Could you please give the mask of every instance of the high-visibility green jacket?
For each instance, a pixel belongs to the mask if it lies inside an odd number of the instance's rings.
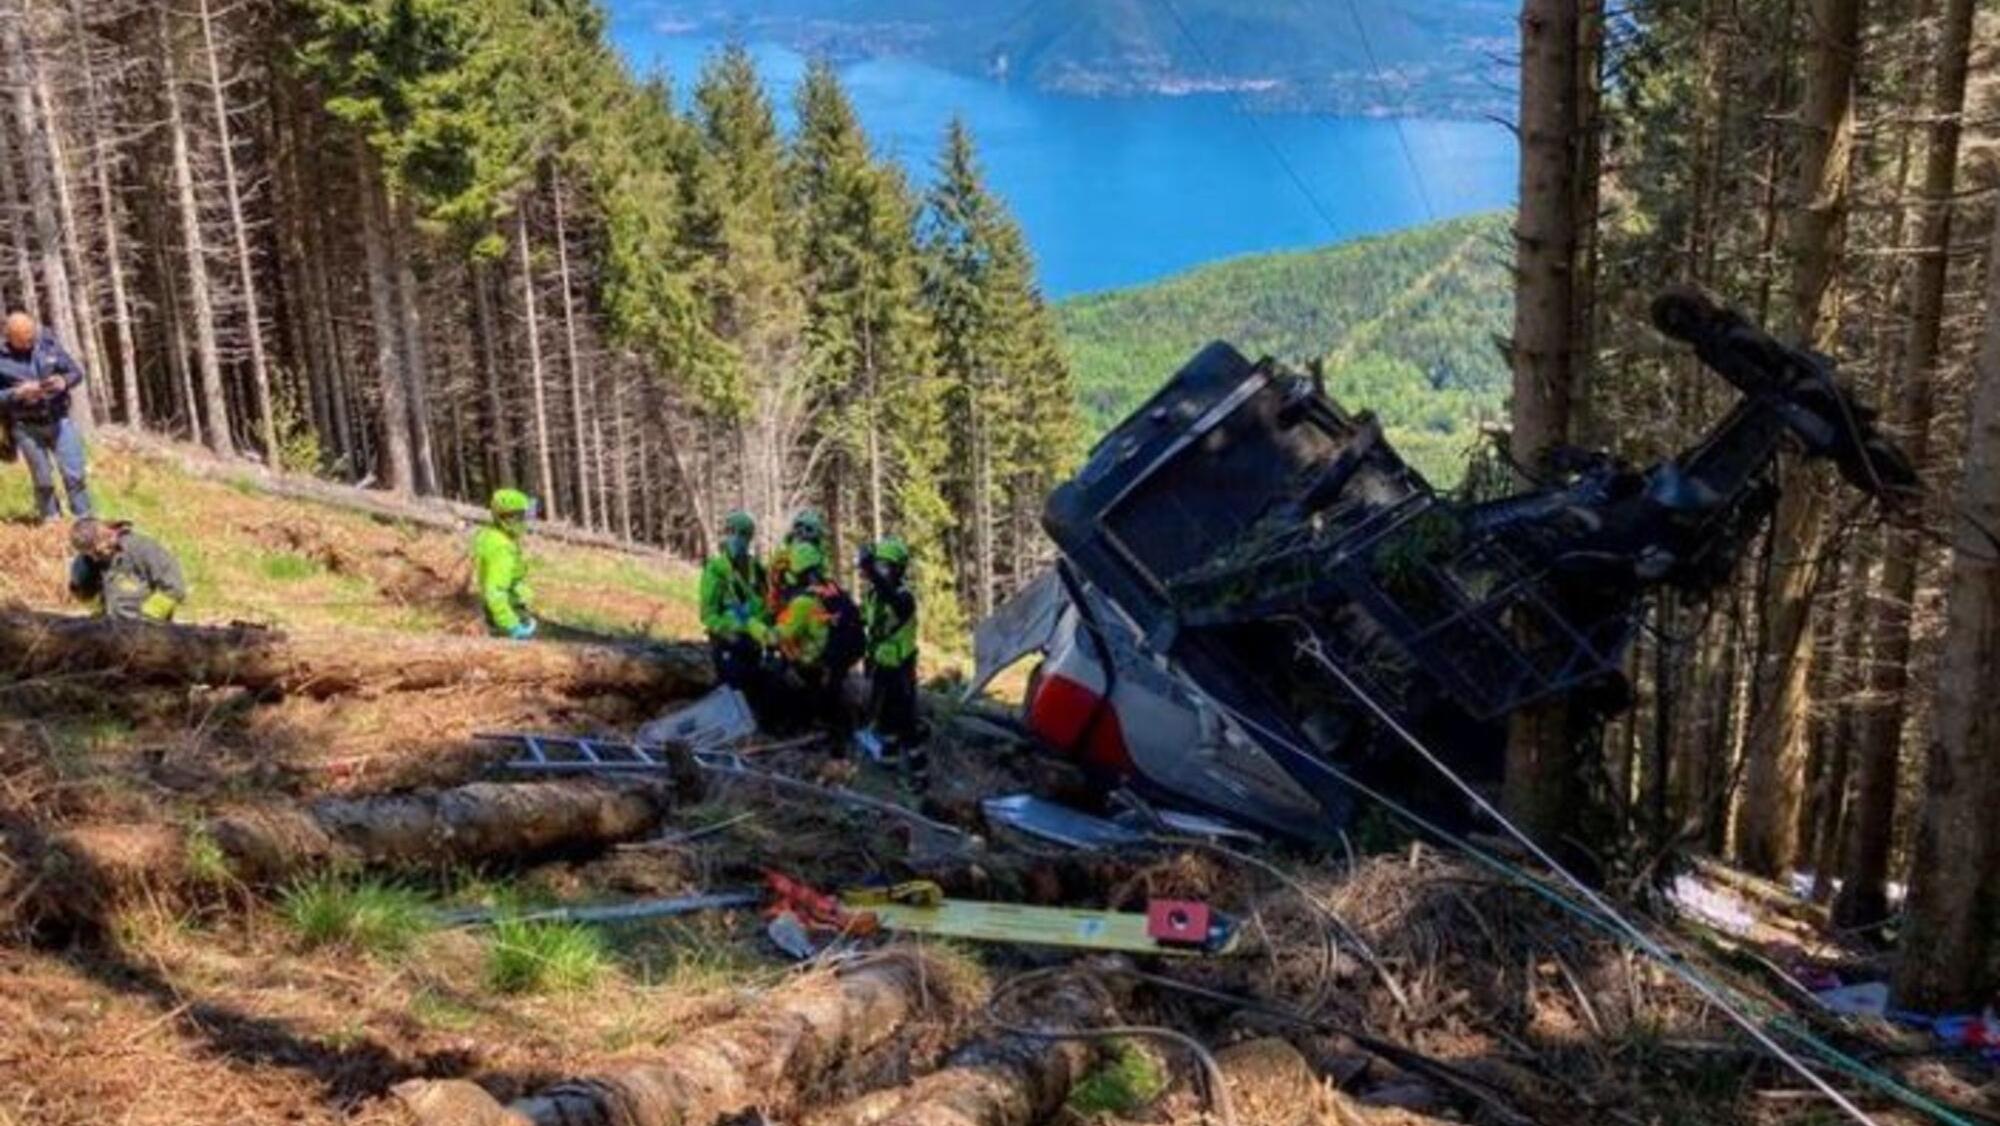
[[[765,603],[766,581],[765,568],[753,557],[746,557],[740,564],[726,553],[719,553],[706,560],[701,574],[699,592],[700,617],[706,632],[720,640],[731,640],[747,632],[754,636],[764,632],[772,623]]]
[[[819,593],[810,589],[793,597],[780,612],[775,626],[777,647],[787,660],[799,666],[818,665],[825,655],[831,635],[834,616]]]
[[[899,584],[887,590],[871,587],[864,597],[861,610],[867,641],[867,660],[877,668],[900,668],[916,658],[918,650],[918,616],[915,596],[906,586]]]
[[[527,563],[517,535],[497,525],[486,525],[476,534],[472,548],[475,582],[488,625],[496,632],[506,633],[520,625],[523,618],[532,615],[533,595],[526,582]]]

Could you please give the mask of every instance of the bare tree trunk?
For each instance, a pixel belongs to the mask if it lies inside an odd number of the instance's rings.
[[[33,255],[28,236],[27,204],[23,203],[15,171],[16,150],[20,147],[9,128],[0,125],[0,196],[4,196],[4,210],[6,214],[20,292],[16,296],[19,305],[26,309],[38,309],[40,305]]]
[[[430,411],[428,353],[420,307],[421,299],[410,246],[418,236],[406,196],[397,196],[392,213],[393,235],[388,244],[396,275],[397,323],[402,342],[403,372],[407,387],[406,393],[416,491],[421,495],[436,495],[439,490]]]
[[[985,619],[992,614],[994,606],[996,546],[994,540],[994,493],[996,488],[993,441],[983,376],[980,385],[968,390],[971,399],[970,421],[973,468],[973,542],[976,587],[972,604],[978,619]]]
[[[224,84],[209,0],[198,0],[198,10],[221,161],[225,198],[227,202],[242,297],[252,385],[255,393],[259,438],[268,465],[278,465],[278,439],[272,401],[270,372],[264,344],[262,319],[256,275],[234,151],[234,135],[224,93]]]
[[[184,313],[193,320],[201,398],[208,416],[205,422],[207,445],[220,454],[232,455],[235,447],[224,392],[214,310],[207,271],[207,255],[188,144],[186,122],[181,106],[180,79],[169,11],[165,4],[157,10],[164,70],[163,96],[168,104],[170,141],[190,307]]]
[[[362,236],[367,265],[370,306],[381,400],[382,486],[395,493],[410,493],[415,480],[407,391],[398,344],[399,329],[394,269],[386,243],[385,210],[381,199],[385,191],[375,157],[365,138],[354,138],[357,205],[362,215]]]
[[[629,422],[625,383],[627,372],[618,372],[613,382],[613,415],[614,419],[612,464],[614,468],[615,498],[619,535],[626,540],[634,539],[633,515],[630,486],[630,441]]]
[[[1824,497],[1814,475],[1799,465],[1781,496],[1774,524],[1774,580],[1767,595],[1757,709],[1752,718],[1747,789],[1757,798],[1740,806],[1737,830],[1738,857],[1750,870],[1769,876],[1781,875],[1797,858],[1797,814],[1800,801],[1813,650],[1811,605],[1819,580],[1826,538]],[[1813,0],[1811,22],[1815,37],[1808,63],[1803,126],[1806,131],[1794,182],[1797,199],[1788,238],[1793,275],[1791,300],[1796,336],[1808,346],[1830,351],[1838,322],[1835,280],[1840,265],[1854,127],[1853,86],[1859,47],[1859,0]]]
[[[117,346],[117,371],[103,373],[103,377],[115,379],[120,392],[124,422],[136,426],[144,423],[138,379],[138,368],[130,299],[125,274],[124,250],[121,239],[122,213],[112,188],[111,171],[114,162],[103,133],[102,108],[98,83],[87,40],[86,24],[82,0],[70,0],[70,14],[75,27],[78,65],[86,92],[96,194],[103,232],[106,267],[111,291],[113,323]]]
[[[1875,648],[1868,684],[1872,705],[1860,734],[1852,821],[1842,865],[1843,887],[1834,904],[1834,921],[1847,928],[1873,924],[1887,916],[1886,891],[1902,752],[1911,647],[1911,614],[1924,542],[1916,529],[1890,531],[1871,631]],[[1920,470],[1929,462],[1934,375],[1941,337],[1961,127],[1973,17],[1973,0],[1946,0],[1937,55],[1923,189],[1916,205],[1920,213],[1910,304],[1909,334],[1902,357],[1897,414],[1904,448]]]
[[[1567,441],[1571,425],[1577,310],[1575,279],[1579,223],[1577,189],[1579,0],[1525,0],[1521,15],[1520,178],[1516,233],[1516,308],[1509,354],[1513,371],[1511,453],[1517,465],[1539,464],[1551,448]],[[1555,704],[1524,709],[1511,717],[1503,793],[1507,814],[1539,841],[1555,840],[1573,813],[1576,769],[1567,707]]]
[[[534,406],[536,487],[548,517],[553,519],[559,516],[551,456],[544,370],[532,263],[524,201],[516,216],[516,229],[521,275],[522,294],[529,349],[529,375]]]
[[[485,405],[486,440],[484,444],[489,488],[512,485],[514,481],[514,440],[501,391],[500,364],[497,353],[497,322],[493,312],[490,280],[485,265],[475,259],[467,267],[473,298],[478,358]]]
[[[0,19],[0,43],[8,57],[8,71],[14,86],[14,109],[27,175],[28,201],[35,225],[42,295],[47,298],[47,310],[55,332],[71,347],[80,347],[69,271],[65,256],[65,239],[55,195],[54,174],[49,161],[50,150],[44,130],[54,125],[42,121],[36,99],[37,69],[25,31],[25,12],[18,9]]]
[[[586,438],[591,426],[586,412],[585,377],[582,368],[578,341],[575,304],[568,251],[568,230],[565,201],[566,185],[558,169],[552,173],[552,192],[566,348],[566,360],[570,383],[573,440],[578,507],[577,518],[582,526],[590,527],[596,524]]]
[[[1942,649],[1928,752],[1927,793],[1918,824],[1912,879],[1894,989],[1897,1005],[1923,1012],[1973,1011],[1990,999],[1991,976],[2000,947],[2000,836],[1993,819],[2000,806],[2000,712],[1993,707],[1993,688],[2000,683],[2000,561],[1985,529],[2000,528],[2000,222],[1994,223],[1988,260],[1984,327],[1974,371],[1963,476],[1958,490],[1946,633]]]
[[[91,283],[90,256],[84,253],[82,226],[77,220],[75,194],[70,189],[69,157],[63,146],[62,123],[56,116],[55,98],[49,93],[48,71],[31,45],[27,63],[34,76],[35,96],[42,128],[42,144],[48,159],[49,185],[55,196],[59,254],[68,268],[64,271],[73,287],[69,294],[70,322],[65,328],[58,313],[57,329],[83,357],[84,369],[92,374],[70,411],[81,425],[89,426],[104,395],[104,349],[97,323],[97,294]]]

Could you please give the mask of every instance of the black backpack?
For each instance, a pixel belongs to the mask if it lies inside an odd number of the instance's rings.
[[[847,592],[836,585],[830,584],[820,594],[821,605],[831,617],[828,640],[823,661],[828,668],[839,670],[850,668],[861,660],[866,651],[866,635],[859,607]]]

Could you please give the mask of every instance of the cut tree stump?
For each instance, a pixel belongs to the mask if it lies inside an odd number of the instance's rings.
[[[757,1001],[753,1013],[691,1033],[651,1059],[610,1064],[599,1073],[566,1082],[505,1107],[469,1084],[454,1082],[447,1093],[434,1090],[438,1085],[406,1085],[395,1092],[404,1109],[425,1126],[498,1123],[543,1126],[710,1126],[753,1109],[791,1106],[808,1089],[831,1078],[872,1049],[888,1044],[925,1007],[925,981],[939,978],[917,955],[891,952],[843,974],[805,978]]]
[[[714,685],[707,651],[698,645],[597,645],[355,631],[291,633],[254,627],[211,627],[168,625],[12,611],[0,613],[0,682],[77,673],[105,674],[143,683],[194,683],[301,694],[319,699],[343,694],[427,691],[462,685],[515,686],[569,696],[620,695],[649,706],[700,694]]]
[[[942,1068],[903,1087],[874,1092],[808,1120],[812,1126],[1031,1126],[1052,1118],[1067,1101],[1072,1089],[1102,1057],[1103,1041],[1004,1034],[974,1042],[953,1052]],[[1103,988],[1082,975],[1070,975],[1033,995],[1031,1027],[1041,1030],[1074,1030],[1101,1026],[1115,1016]]]

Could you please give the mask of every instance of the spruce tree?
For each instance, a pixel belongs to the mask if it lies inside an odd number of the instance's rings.
[[[752,511],[764,527],[777,529],[790,507],[800,501],[796,471],[809,410],[809,382],[802,353],[804,309],[792,210],[788,205],[786,157],[772,108],[746,50],[732,44],[707,65],[695,90],[695,117],[702,142],[694,170],[688,232],[707,261],[698,278],[709,329],[720,346],[712,409],[733,424],[737,476],[734,499]]]
[[[990,614],[1006,580],[1025,580],[1036,513],[1047,485],[1075,458],[1080,436],[1074,385],[1058,346],[1053,322],[1033,280],[1033,263],[1019,228],[985,186],[968,128],[957,119],[948,128],[924,224],[925,300],[937,338],[947,429],[953,446],[945,493],[961,522],[952,544],[969,611],[980,618]]]

